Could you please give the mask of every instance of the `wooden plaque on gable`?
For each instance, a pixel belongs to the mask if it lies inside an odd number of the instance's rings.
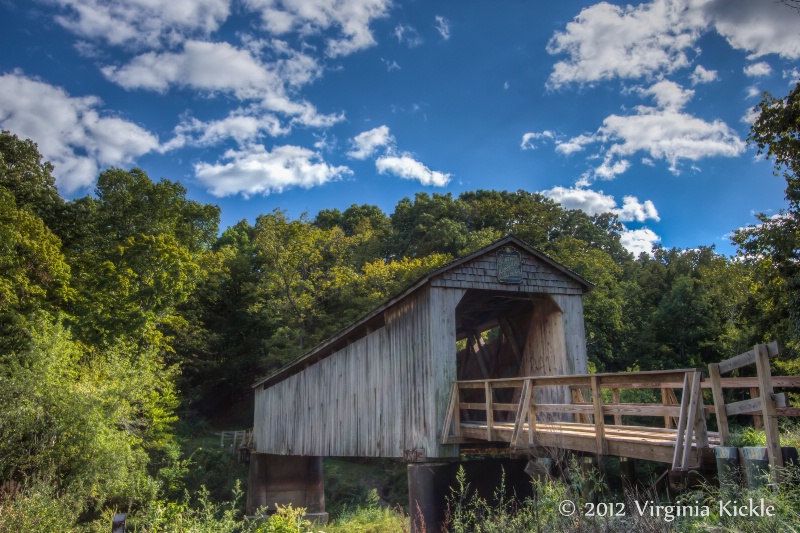
[[[522,283],[522,260],[521,253],[513,247],[507,246],[497,252],[497,278],[500,283],[517,284]]]

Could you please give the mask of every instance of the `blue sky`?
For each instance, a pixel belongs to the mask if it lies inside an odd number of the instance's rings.
[[[785,205],[782,181],[745,141],[761,90],[784,96],[800,77],[800,12],[772,0],[655,0],[638,4],[584,2],[317,0],[0,0],[0,127],[36,141],[42,154],[54,163],[58,188],[67,199],[91,193],[99,171],[110,166],[143,168],[152,177],[182,181],[192,198],[221,205],[224,226],[282,207],[293,216],[368,202],[390,212],[399,199],[419,192],[456,194],[477,189],[538,191],[571,208],[616,212],[627,227],[622,241],[633,252],[648,250],[653,243],[686,248],[715,244],[721,253],[735,253],[726,236],[734,229],[756,222],[753,213],[775,214]]]

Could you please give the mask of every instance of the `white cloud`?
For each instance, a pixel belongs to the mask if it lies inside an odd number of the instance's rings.
[[[569,155],[576,152],[582,151],[584,147],[596,141],[596,138],[592,135],[580,134],[582,135],[572,138],[567,141],[558,141],[556,144],[556,151],[564,155]]]
[[[343,56],[373,46],[376,42],[369,26],[373,20],[387,16],[392,0],[243,0],[245,7],[258,11],[266,29],[279,36],[296,30],[302,35],[318,34],[325,30],[338,28],[342,35],[326,40],[326,54],[331,57]]]
[[[760,108],[756,107],[750,107],[745,113],[740,120],[740,121],[749,125],[753,125],[760,114]]]
[[[567,209],[579,209],[590,215],[605,213],[612,213],[617,215],[620,221],[627,222],[632,221],[643,222],[651,219],[656,221],[660,220],[657,210],[652,201],[648,200],[641,202],[634,196],[623,196],[623,206],[619,207],[613,196],[604,194],[603,191],[596,191],[578,187],[568,188],[557,186],[539,193],[557,202]]]
[[[265,113],[256,108],[238,109],[233,111],[226,117],[220,120],[202,121],[193,117],[184,118],[175,129],[175,137],[162,146],[162,152],[182,147],[186,145],[207,146],[216,145],[228,139],[233,139],[240,145],[250,144],[265,135],[275,137],[289,133],[290,128],[282,124],[280,120],[273,114]]]
[[[400,70],[401,68],[399,64],[394,60],[391,61],[381,58],[381,62],[382,62],[386,65],[387,69],[388,72],[392,72],[396,70]]]
[[[772,71],[772,70],[769,64],[765,62],[758,62],[747,65],[743,70],[743,71],[746,76],[753,77],[768,76]]]
[[[800,59],[800,40],[797,35],[800,31],[800,18],[795,11],[778,1],[755,2],[751,0],[710,0],[701,3],[703,13],[711,23],[719,34],[723,36],[732,47],[751,53],[747,57],[754,59],[773,53],[788,59]]]
[[[360,133],[351,141],[352,149],[347,155],[352,158],[362,160],[372,156],[378,148],[385,147],[390,147],[394,145],[395,140],[386,124],[376,128]]]
[[[644,5],[620,7],[603,2],[584,9],[568,24],[563,32],[556,32],[547,45],[547,51],[551,54],[567,54],[568,58],[557,62],[548,81],[548,87],[555,88],[571,83],[585,84],[615,78],[634,78],[649,77],[661,72],[671,72],[689,65],[689,56],[699,35],[700,26],[696,17],[688,16],[687,4],[681,0],[655,0]]]
[[[449,40],[450,36],[450,28],[449,21],[445,18],[439,15],[435,16],[436,24],[436,28],[439,33],[444,40]]]
[[[608,116],[596,133],[576,137],[560,143],[556,149],[564,153],[571,153],[595,142],[603,146],[602,163],[579,180],[579,185],[589,185],[596,179],[613,179],[630,168],[630,163],[626,158],[640,152],[645,152],[650,160],[667,160],[673,173],[679,173],[679,165],[682,160],[694,161],[714,156],[732,157],[740,155],[746,146],[733,129],[720,120],[706,121],[686,113],[682,109],[694,93],[670,81],[663,80],[646,89],[638,89],[638,93],[644,96],[650,96],[655,100],[656,106],[635,106],[633,114]]]
[[[644,96],[652,96],[657,106],[662,109],[682,109],[691,99],[695,94],[694,90],[684,89],[677,83],[667,80],[663,80],[658,82],[646,89],[639,89],[638,92]]]
[[[537,147],[533,141],[543,139],[548,139],[552,140],[556,138],[556,136],[554,132],[546,130],[542,132],[529,132],[524,134],[520,146],[521,149],[524,150],[536,149]]]
[[[794,85],[800,81],[800,70],[796,69],[789,70],[784,70],[782,74],[782,78],[790,80],[790,85]]]
[[[29,138],[36,142],[43,157],[54,164],[56,181],[60,190],[66,193],[71,193],[90,186],[94,183],[100,167],[130,164],[137,157],[157,149],[159,145],[157,137],[142,127],[101,110],[102,102],[96,97],[72,97],[62,89],[25,76],[19,72],[0,76],[0,125],[23,138]]]
[[[718,75],[718,71],[714,70],[709,70],[705,69],[702,65],[697,65],[694,71],[690,77],[691,80],[694,85],[706,83],[709,83],[713,81],[717,81],[719,79]]]
[[[693,56],[700,52],[697,43],[700,36],[710,31],[716,31],[735,49],[748,52],[751,60],[770,54],[776,54],[788,59],[800,59],[800,19],[794,11],[779,1],[757,2],[750,0],[654,0],[635,6],[615,6],[604,1],[583,9],[562,31],[556,32],[548,43],[547,50],[552,55],[567,55],[556,63],[547,83],[548,88],[558,88],[569,83],[588,84],[616,78],[623,79],[657,78],[688,66]],[[700,71],[696,68],[692,78],[695,83],[705,82],[712,71]]]
[[[410,26],[402,24],[398,24],[394,30],[394,34],[400,44],[406,44],[409,48],[413,48],[422,45],[424,42],[422,38],[417,31],[417,30]]]
[[[290,89],[311,82],[321,75],[321,69],[314,59],[307,55],[288,49],[283,41],[271,41],[268,46],[281,57],[272,63],[264,63],[254,55],[253,49],[239,49],[226,42],[215,43],[199,41],[187,41],[180,52],[150,52],[139,55],[123,66],[107,66],[102,69],[103,74],[110,80],[127,89],[144,89],[163,93],[174,87],[190,88],[214,95],[218,93],[229,94],[241,100],[257,100],[262,109],[261,116],[268,112],[280,113],[291,117],[291,123],[312,127],[327,127],[344,119],[341,114],[320,114],[310,102],[293,100]]]
[[[747,87],[747,91],[746,98],[753,98],[760,97],[761,93],[761,92],[760,88],[756,85],[755,85]]]
[[[165,92],[173,85],[192,88],[212,92],[229,92],[240,98],[257,98],[266,91],[282,92],[283,84],[276,69],[271,69],[259,61],[250,51],[239,49],[226,42],[215,43],[198,41],[189,41],[184,44],[182,52],[148,53],[137,56],[125,66],[108,66],[101,69],[107,78],[127,89],[143,89]]]
[[[182,40],[187,36],[206,36],[215,31],[229,17],[231,0],[171,0],[167,1],[135,0],[44,0],[63,9],[56,19],[65,28],[86,39],[104,41],[112,45],[139,47],[143,46],[154,47],[173,44]]]
[[[642,253],[651,254],[653,246],[662,240],[657,234],[648,228],[643,228],[634,230],[625,230],[621,232],[620,242],[624,248],[638,257]]]
[[[331,166],[323,161],[320,154],[306,148],[288,145],[275,147],[269,152],[261,144],[237,151],[230,150],[225,153],[222,162],[211,164],[203,162],[194,166],[196,179],[212,194],[219,197],[241,194],[245,197],[278,193],[293,187],[309,188],[327,183],[353,172],[346,166]]]
[[[428,167],[412,158],[409,154],[403,154],[399,156],[389,155],[381,157],[376,160],[376,167],[381,174],[389,173],[404,179],[417,180],[423,185],[444,186],[450,182],[450,174],[435,171],[431,171]]]

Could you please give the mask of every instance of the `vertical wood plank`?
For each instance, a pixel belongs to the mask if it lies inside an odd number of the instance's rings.
[[[512,434],[511,443],[512,447],[518,446],[518,442],[524,426],[525,420],[529,410],[528,406],[530,401],[530,379],[526,379],[523,383],[518,406],[516,413],[514,428]]]
[[[688,471],[690,464],[690,458],[692,447],[693,436],[695,429],[695,424],[698,414],[697,410],[700,393],[700,372],[695,371],[691,373],[692,380],[691,391],[689,399],[688,416],[687,415],[684,441],[682,462],[681,463],[681,471]],[[679,432],[678,438],[682,438]]]
[[[591,379],[591,385],[594,410],[594,421],[596,437],[596,453],[599,455],[607,455],[607,442],[605,438],[604,425],[604,419],[602,411],[602,399],[600,393],[600,385],[598,376],[592,374]]]
[[[775,402],[772,396],[773,390],[769,360],[769,353],[766,345],[759,344],[754,347],[756,355],[756,364],[760,393],[762,400],[762,409],[763,423],[766,435],[768,454],[774,483],[779,483],[781,479],[781,470],[784,465],[783,463],[777,419],[777,412]]]
[[[689,403],[689,397],[691,393],[691,386],[690,376],[691,372],[687,372],[684,377],[683,388],[681,400],[681,404],[677,428],[675,448],[673,457],[672,470],[680,469],[682,465],[684,444],[685,442],[683,435],[686,430],[687,418]]]
[[[671,405],[671,399],[669,395],[669,389],[661,387],[661,393],[662,405]],[[664,427],[668,429],[672,428],[672,417],[668,416],[664,416]]]
[[[754,429],[763,429],[763,420],[762,415],[753,415]],[[750,398],[756,398],[760,396],[759,389],[758,387],[751,387],[750,390]]]
[[[612,395],[613,403],[617,405],[621,404],[620,403],[620,394],[618,388],[612,388]],[[616,414],[614,416],[614,425],[622,425],[622,415]]]
[[[494,441],[494,424],[493,401],[493,395],[491,383],[489,381],[485,381],[484,385],[485,395],[486,422],[487,424],[487,439],[490,443]]]
[[[713,399],[714,403],[720,442],[720,446],[727,446],[729,439],[729,427],[726,407],[725,405],[723,391],[721,385],[721,378],[718,363],[713,363],[708,365]]]

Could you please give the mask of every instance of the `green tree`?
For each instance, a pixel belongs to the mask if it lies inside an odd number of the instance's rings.
[[[43,161],[36,144],[30,140],[22,140],[7,131],[0,131],[0,186],[6,189],[14,196],[17,208],[25,210],[42,219],[51,229],[57,226],[58,220],[64,202],[59,195],[52,175],[53,165],[48,162]]]
[[[127,171],[112,168],[100,174],[95,197],[70,203],[68,214],[87,216],[82,225],[89,227],[91,231],[72,231],[68,254],[74,273],[75,286],[79,294],[72,312],[76,317],[73,328],[85,340],[93,344],[113,343],[117,339],[125,337],[167,346],[170,340],[164,336],[188,325],[176,308],[187,300],[204,275],[201,264],[216,239],[219,211],[217,206],[199,204],[186,198],[186,189],[179,184],[164,179],[154,183],[140,168]]]
[[[766,324],[773,325],[762,330],[765,335],[779,337],[795,355],[800,351],[800,83],[784,98],[776,98],[766,93],[758,107],[759,115],[751,129],[749,141],[758,147],[758,152],[774,162],[775,174],[783,176],[787,184],[785,193],[789,208],[772,216],[761,214],[757,215],[760,224],[735,231],[733,240],[739,247],[739,256],[751,266],[763,299],[767,302],[762,307]]]

